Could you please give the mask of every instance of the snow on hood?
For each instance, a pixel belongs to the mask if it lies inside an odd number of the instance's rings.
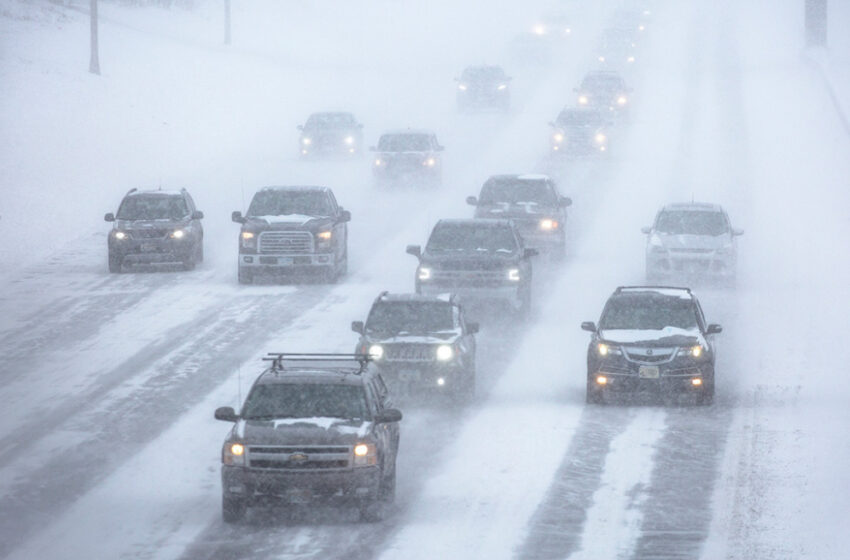
[[[312,220],[319,219],[322,217],[297,214],[290,214],[286,215],[276,215],[254,216],[247,217],[252,220],[261,220],[271,225],[274,224],[285,224],[301,226]]]
[[[599,335],[601,339],[610,342],[624,344],[643,343],[661,343],[675,345],[683,345],[692,344],[701,339],[701,335],[697,329],[684,329],[676,327],[668,326],[661,329],[614,329],[600,330]]]
[[[704,249],[715,250],[721,247],[728,246],[731,242],[731,237],[728,233],[716,236],[704,235],[682,234],[665,234],[657,233],[656,235],[664,247],[670,249]]]
[[[485,213],[492,215],[516,215],[520,216],[524,214],[532,214],[536,215],[541,213],[544,207],[537,202],[530,201],[526,202],[519,202],[515,203],[499,202],[492,204],[482,205]]]
[[[385,338],[381,337],[379,332],[374,332],[368,331],[369,339],[384,344],[403,343],[407,344],[414,343],[428,343],[435,344],[444,343],[459,336],[458,331],[448,331],[437,333],[433,333],[425,335],[421,334],[396,334]]]
[[[252,443],[299,444],[309,443],[322,444],[332,443],[341,437],[346,438],[350,437],[359,438],[365,437],[368,433],[371,425],[370,421],[359,419],[348,419],[333,417],[309,417],[307,418],[284,418],[268,420],[260,420],[242,419],[236,426],[235,432],[239,438],[249,438]]]

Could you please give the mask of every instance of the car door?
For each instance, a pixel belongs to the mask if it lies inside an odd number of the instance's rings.
[[[347,242],[347,224],[340,219],[341,210],[332,191],[328,190],[326,194],[331,210],[331,217],[335,220],[332,229],[332,236],[334,252],[334,261],[338,262],[345,258]]]
[[[376,435],[381,441],[381,446],[388,455],[390,462],[394,464],[395,458],[397,452],[399,437],[399,427],[397,422],[383,423],[376,426]],[[391,397],[387,387],[380,375],[376,373],[367,385],[372,395],[377,413],[392,408]]]

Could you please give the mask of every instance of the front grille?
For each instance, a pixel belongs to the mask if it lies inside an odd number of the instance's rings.
[[[165,238],[169,234],[170,230],[156,229],[142,229],[131,231],[131,234],[134,239],[158,239]]]
[[[266,232],[262,232],[259,237],[259,252],[269,254],[282,254],[287,255],[308,254],[313,252],[313,237],[311,233],[304,231],[270,231]]]
[[[503,286],[507,284],[507,272],[502,270],[496,271],[451,271],[441,270],[432,272],[433,283],[443,287],[495,288]]]
[[[633,362],[648,364],[655,364],[670,361],[673,357],[676,349],[665,348],[660,349],[636,349],[632,350],[626,349],[625,351],[627,359]]]
[[[319,470],[348,468],[350,464],[351,448],[347,446],[249,446],[248,451],[248,464],[250,468],[273,470]]]
[[[385,346],[385,359],[389,362],[397,361],[412,362],[429,362],[434,360],[435,356],[435,351],[433,346],[428,344],[396,344]]]

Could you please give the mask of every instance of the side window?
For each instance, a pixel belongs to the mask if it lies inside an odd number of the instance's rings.
[[[334,195],[332,191],[327,191],[327,195],[328,201],[330,205],[332,215],[338,213],[338,205]]]
[[[461,314],[460,309],[457,305],[452,305],[453,324],[455,327],[459,327],[465,330],[465,323]]]
[[[194,212],[196,209],[192,198],[187,192],[184,196],[186,203],[187,206],[190,214]]]
[[[695,300],[695,308],[697,319],[698,324],[701,331],[704,333],[706,326],[705,318],[699,302]]]
[[[388,389],[382,377],[378,373],[374,377],[374,381],[375,391],[377,395],[377,400],[381,409],[389,408],[391,406]]]

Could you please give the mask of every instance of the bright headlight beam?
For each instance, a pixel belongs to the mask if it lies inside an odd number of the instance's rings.
[[[578,101],[579,104],[584,105],[588,104],[588,97],[584,95],[580,95],[582,96],[579,96]]]
[[[242,444],[238,443],[233,443],[230,448],[230,451],[232,455],[237,456],[242,456],[244,453],[244,447]]]
[[[558,228],[558,221],[551,219],[544,219],[539,222],[540,229],[545,230],[552,230]]]
[[[507,276],[509,281],[513,281],[515,282],[520,281],[520,272],[518,268],[513,268],[508,270]]]
[[[174,231],[171,235],[171,237],[177,239],[181,239],[185,236],[185,232],[182,230],[180,230],[179,229]]]
[[[332,232],[330,231],[322,231],[317,234],[317,237],[322,240],[330,240],[332,236]]]
[[[117,231],[114,235],[116,239],[122,240],[126,238],[127,238],[127,234],[123,232],[119,231]]]
[[[437,347],[436,356],[437,360],[442,361],[447,361],[451,360],[454,356],[454,352],[453,348],[449,345],[441,345]]]
[[[311,143],[311,139],[306,137],[304,138],[302,138],[302,143],[305,145],[310,145]]]
[[[384,354],[384,350],[382,346],[377,344],[374,344],[369,347],[368,353],[371,358],[375,360],[379,360],[383,358]]]
[[[354,448],[354,454],[359,457],[365,457],[369,452],[369,445],[360,443],[362,444],[357,444]]]
[[[421,281],[426,281],[430,279],[431,277],[431,269],[426,267],[420,267],[418,270],[418,279]]]

